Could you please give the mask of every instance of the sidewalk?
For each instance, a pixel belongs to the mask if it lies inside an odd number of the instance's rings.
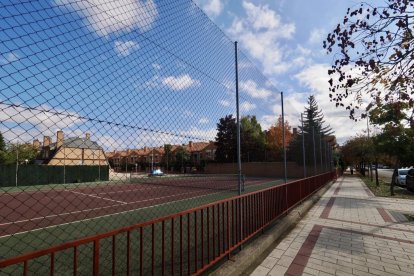
[[[357,176],[346,175],[339,178],[302,220],[298,224],[277,246],[255,270],[251,275],[394,275],[414,275],[414,221],[409,222],[403,214],[414,214],[414,200],[383,198],[375,197]]]

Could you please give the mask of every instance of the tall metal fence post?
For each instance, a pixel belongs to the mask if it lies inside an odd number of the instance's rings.
[[[239,98],[238,75],[238,52],[237,41],[234,42],[235,48],[235,75],[236,97],[236,105],[237,127],[237,153],[238,181],[238,194],[241,195],[242,191],[242,179],[241,156],[241,151],[240,128],[240,123],[239,102]],[[240,223],[239,227],[239,232],[240,238],[239,236],[239,241],[241,241],[243,236],[243,232],[242,209],[241,200],[239,200],[239,223]],[[241,245],[239,249],[242,249]]]
[[[282,117],[282,141],[283,145],[284,159],[284,182],[287,183],[287,172],[286,155],[285,137],[285,128],[284,111],[284,107],[283,92],[281,92],[281,99]]]
[[[315,130],[313,125],[312,129],[313,143],[313,147],[314,163],[314,175],[318,174],[317,173],[316,157],[316,152],[315,137]]]
[[[16,147],[16,163],[15,178],[15,182],[17,188],[18,185],[18,176],[19,164],[18,166],[19,160],[19,144],[17,144]]]
[[[301,113],[301,117],[302,133],[302,148],[303,154],[302,152],[303,158],[303,162],[304,174],[304,178],[308,177],[307,176],[306,166],[305,149],[305,138],[304,134],[303,117],[303,113]]]
[[[323,170],[323,162],[322,147],[322,134],[320,131],[319,135],[320,139],[319,147],[320,145],[320,172],[324,171]]]
[[[241,164],[241,152],[240,127],[240,123],[239,102],[239,97],[238,76],[238,54],[237,41],[233,44],[235,44],[235,76],[236,96],[236,106],[237,126],[237,151],[238,181],[238,192],[240,196],[242,192],[242,185],[241,187],[242,182],[241,175],[242,171]]]
[[[328,171],[328,156],[327,152],[328,148],[328,141],[325,141],[324,144],[325,162],[325,171]]]
[[[65,147],[63,147],[63,156],[64,154],[63,163],[63,184],[66,184],[66,154]]]

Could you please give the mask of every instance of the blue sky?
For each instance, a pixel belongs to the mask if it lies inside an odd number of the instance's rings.
[[[327,123],[331,125],[335,131],[339,142],[343,142],[349,137],[366,129],[366,122],[361,122],[356,123],[346,118],[348,113],[336,108],[329,101],[327,69],[334,58],[326,54],[322,47],[322,42],[327,35],[343,18],[347,9],[359,5],[359,1],[350,1],[314,0],[310,1],[294,0],[287,1],[251,0],[238,1],[226,0],[198,0],[197,2],[215,23],[228,34],[231,39],[238,40],[242,49],[272,82],[277,89],[284,91],[287,117],[293,125],[297,125],[297,113],[302,112],[308,95],[314,94],[325,115]],[[266,117],[263,121],[270,122],[272,117]],[[383,1],[365,1],[369,3],[378,3]]]
[[[255,114],[265,129],[275,122],[280,113],[280,91],[284,91],[286,116],[292,126],[296,126],[308,96],[315,94],[329,124],[333,127],[340,142],[364,128],[365,123],[356,124],[346,118],[347,113],[336,109],[329,102],[326,70],[333,57],[326,56],[321,46],[323,39],[342,17],[348,7],[356,4],[350,1],[303,1],[262,1],[198,0],[194,2],[186,0],[172,1],[140,0],[58,0],[18,2],[8,0],[2,1],[0,23],[3,29],[0,35],[0,130],[8,140],[24,142],[47,135],[54,136],[56,131],[62,129],[67,136],[83,136],[87,131],[108,150],[157,146],[167,143],[184,143],[214,139],[217,120],[228,114],[235,114],[234,41],[239,43],[239,69],[240,103],[242,115]]]

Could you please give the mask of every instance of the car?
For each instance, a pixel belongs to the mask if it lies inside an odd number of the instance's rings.
[[[407,189],[414,192],[414,168],[412,168],[408,170],[406,177],[406,185]]]
[[[147,175],[151,177],[156,176],[163,176],[164,174],[160,169],[157,169],[153,170]]]
[[[402,168],[400,169],[398,169],[397,175],[395,177],[395,181],[396,185],[402,186],[406,186],[406,176],[408,172],[408,169]]]

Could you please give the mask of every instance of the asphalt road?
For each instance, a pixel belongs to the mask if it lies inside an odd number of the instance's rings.
[[[393,170],[394,169],[378,169],[378,174],[379,178],[383,179],[385,181],[390,183],[392,178]],[[375,174],[374,175],[375,177]]]

